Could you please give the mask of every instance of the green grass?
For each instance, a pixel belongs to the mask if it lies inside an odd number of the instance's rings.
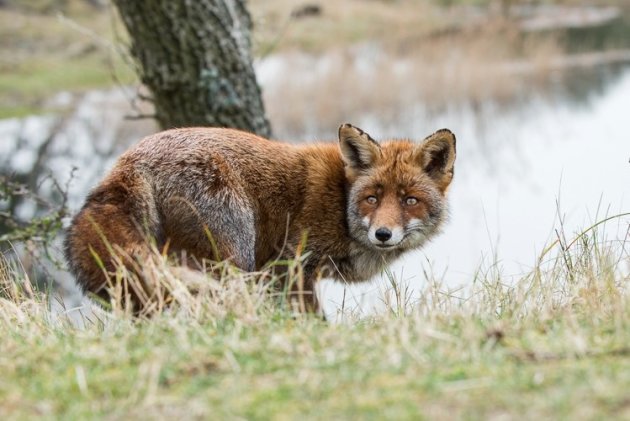
[[[82,91],[87,89],[112,87],[119,83],[127,84],[135,82],[132,69],[125,65],[121,55],[113,51],[117,38],[112,24],[115,20],[107,9],[95,9],[88,6],[86,1],[70,0],[64,8],[54,2],[41,2],[43,9],[13,6],[0,9],[0,46],[3,52],[0,62],[0,118],[15,117],[48,111],[45,105],[48,98],[61,91]],[[125,38],[123,32],[119,37]]]
[[[121,80],[131,82],[134,78],[131,69],[126,68],[119,63],[113,64],[103,57],[92,56],[82,58],[63,61],[45,59],[41,60],[31,60],[17,71],[8,73],[0,73],[0,118],[17,117],[47,111],[42,106],[43,101],[62,91],[71,91],[75,92],[90,89],[112,87],[117,83],[113,75]]]
[[[23,274],[6,266],[0,302],[0,417],[79,419],[109,417],[175,418],[318,419],[486,419],[491,417],[559,419],[620,418],[630,417],[630,299],[627,276],[620,272],[630,261],[624,247],[599,245],[589,232],[564,251],[558,245],[549,250],[541,261],[555,256],[512,286],[502,284],[497,276],[476,279],[469,293],[453,292],[431,279],[417,301],[400,309],[393,303],[388,313],[359,319],[348,313],[343,323],[327,323],[312,316],[293,316],[243,274],[227,270],[219,283],[205,279],[198,295],[183,292],[189,272],[174,275],[162,263],[150,268],[171,291],[179,291],[174,304],[161,314],[148,319],[134,319],[115,307],[112,313],[102,312],[82,329],[61,320],[51,321],[45,296],[31,291]],[[404,301],[405,291],[395,290],[391,295]]]

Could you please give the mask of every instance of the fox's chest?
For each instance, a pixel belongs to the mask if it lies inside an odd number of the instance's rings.
[[[338,280],[348,282],[362,282],[367,281],[379,274],[391,264],[394,260],[400,256],[400,252],[394,251],[385,253],[357,247],[352,249],[350,253],[347,257],[335,259],[331,257],[328,267],[328,275]]]

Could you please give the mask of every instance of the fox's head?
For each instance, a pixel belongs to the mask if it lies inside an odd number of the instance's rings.
[[[349,124],[343,124],[339,130],[340,147],[349,186],[347,212],[350,234],[355,240],[371,248],[384,251],[407,250],[418,247],[435,234],[446,217],[447,209],[445,195],[453,177],[456,152],[456,138],[447,128],[438,131],[419,144],[415,144],[408,140],[394,140],[379,144],[362,130]]]

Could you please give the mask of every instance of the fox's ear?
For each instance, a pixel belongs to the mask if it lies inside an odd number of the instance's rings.
[[[454,134],[448,129],[441,129],[428,137],[417,147],[416,158],[416,162],[419,162],[424,171],[437,183],[439,188],[444,192],[452,180],[454,173],[454,165],[456,154],[456,139]]]
[[[374,163],[381,155],[381,150],[380,146],[375,140],[362,130],[347,123],[339,127],[339,138],[342,157],[347,166],[354,170],[364,170],[371,167]]]

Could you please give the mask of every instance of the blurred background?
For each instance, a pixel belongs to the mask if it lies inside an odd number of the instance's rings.
[[[378,139],[401,137],[419,140],[443,126],[457,133],[458,142],[457,172],[450,194],[451,218],[442,235],[421,251],[412,253],[392,268],[393,275],[412,292],[431,282],[441,282],[453,289],[486,279],[489,273],[507,282],[535,268],[546,246],[559,239],[566,244],[577,233],[610,216],[628,212],[630,188],[630,0],[322,0],[318,1],[252,0],[247,3],[253,26],[251,37],[254,68],[274,138],[290,142],[334,141],[339,124],[350,121]],[[105,0],[0,0],[0,173],[3,177],[0,195],[0,237],[5,252],[19,255],[21,265],[44,284],[54,283],[67,297],[79,298],[60,258],[58,232],[121,152],[145,135],[160,130],[128,49],[129,36],[115,7]],[[351,288],[325,281],[320,291],[327,312],[333,312],[345,300],[366,312],[378,307],[387,278]],[[624,244],[628,237],[628,218],[622,216],[598,227],[602,241]]]

